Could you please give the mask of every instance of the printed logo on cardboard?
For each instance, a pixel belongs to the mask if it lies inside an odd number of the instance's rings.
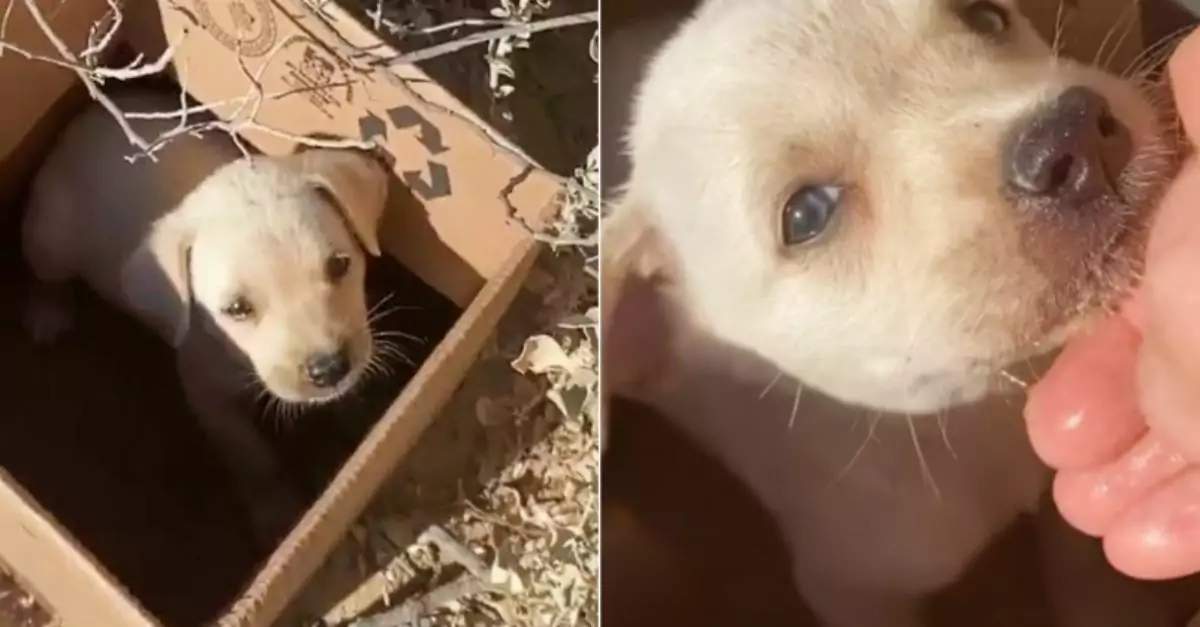
[[[427,171],[403,171],[401,177],[407,186],[422,199],[428,201],[449,196],[453,194],[449,169],[443,164],[432,158],[442,154],[449,150],[443,140],[440,129],[423,116],[415,107],[403,105],[386,110],[386,120],[370,110],[358,120],[360,139],[369,140],[374,138],[387,139],[389,134],[389,125],[397,130],[416,129],[416,138],[429,156],[426,166]],[[388,155],[393,161],[395,155]]]
[[[204,29],[226,48],[244,57],[262,57],[272,50],[278,36],[278,28],[273,10],[268,0],[192,0],[197,20]]]
[[[295,39],[285,44],[280,55],[285,59],[282,80],[293,94],[304,98],[328,119],[333,120],[337,110],[350,100],[351,79],[346,70],[347,64],[332,53],[310,39]],[[299,53],[290,52],[299,47]]]

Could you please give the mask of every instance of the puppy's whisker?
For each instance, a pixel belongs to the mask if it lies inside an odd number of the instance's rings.
[[[372,305],[368,310],[368,317],[374,313],[386,304],[395,296],[395,292],[390,292],[382,297]]]
[[[1012,383],[1023,390],[1028,390],[1029,384],[1013,374],[1006,369],[1001,369],[998,374],[1011,383]]]
[[[258,390],[255,395],[254,402],[258,403],[263,402],[270,403],[274,397],[265,386],[258,386]]]
[[[386,356],[401,360],[411,367],[416,368],[417,364],[397,345],[392,342],[385,340],[377,340],[376,347],[375,356]]]
[[[926,458],[923,451],[913,417],[910,413],[906,418],[912,442],[921,468],[923,477],[928,483],[931,488],[936,500],[942,502],[942,497],[941,492]]]
[[[831,487],[841,482],[849,473],[855,464],[860,458],[871,441],[875,440],[875,431],[882,417],[882,412],[875,411],[872,415],[870,419],[867,433],[851,458],[845,466],[835,477],[830,486]]]
[[[364,371],[364,379],[375,377],[395,378],[398,374],[395,369],[394,364],[389,362],[389,358],[396,361],[402,361],[415,370],[419,366],[393,342],[385,339],[377,339],[374,343],[374,348],[367,361]]]
[[[392,314],[403,310],[410,309],[410,307],[398,304],[385,308],[376,310],[373,312],[368,314],[368,323],[374,323],[379,322]]]
[[[286,405],[281,402],[277,402],[274,406],[274,411],[271,416],[271,423],[273,428],[276,433],[282,432],[290,422],[285,414],[286,410]]]
[[[264,409],[264,414],[270,421],[270,425],[275,433],[281,432],[283,428],[283,422],[281,417],[283,401],[277,397],[272,396],[268,401]]]
[[[247,391],[254,389],[259,389],[260,392],[264,390],[258,377],[254,372],[246,372],[242,374],[241,380],[242,390]]]
[[[1130,2],[1114,22],[1107,32],[1097,49],[1091,65],[1101,67],[1105,66],[1100,62],[1114,34],[1120,29],[1124,28],[1119,42],[1114,46],[1113,51],[1119,49],[1120,43],[1127,36],[1129,31],[1137,20],[1132,19],[1136,14],[1136,9],[1140,4],[1137,2]]]
[[[374,337],[379,338],[397,337],[403,339],[405,339],[420,345],[426,345],[426,340],[425,339],[406,332],[395,330],[382,330],[380,331],[373,332]]]
[[[1054,54],[1052,61],[1057,61],[1057,55],[1061,52],[1062,36],[1064,34],[1065,22],[1065,10],[1066,0],[1059,0],[1056,12],[1054,32],[1051,48]]]
[[[945,410],[938,413],[936,417],[944,445],[946,449],[954,460],[958,459],[957,453],[951,443],[948,433],[948,428],[949,410]]]
[[[285,403],[287,421],[289,424],[295,422],[300,419],[306,409],[315,406],[311,403]]]
[[[420,306],[395,303],[385,307],[394,295],[394,293],[390,293],[379,300],[368,309],[367,318],[369,324],[375,323],[394,313],[401,311],[421,310]]]
[[[1175,47],[1181,41],[1197,27],[1188,25],[1165,35],[1152,44],[1147,46],[1137,55],[1132,59],[1120,76],[1130,78],[1141,72],[1158,65],[1168,57]]]
[[[789,431],[793,428],[800,404],[800,400],[803,392],[803,386],[799,383],[796,384],[791,414],[788,425]]]
[[[1128,19],[1125,19],[1125,25],[1122,34],[1115,42],[1100,68],[1108,69],[1119,51],[1122,45],[1127,39],[1130,33],[1134,31],[1134,27],[1140,25],[1140,20],[1137,19],[1137,13],[1141,3],[1136,0],[1129,2],[1122,16],[1129,15]]]
[[[390,355],[390,353],[380,352],[372,356],[372,358],[368,363],[368,371],[373,373],[377,376],[392,378],[397,374],[392,364],[387,361],[385,357]]]
[[[783,376],[784,372],[780,369],[777,373],[760,393],[758,396],[759,401],[763,400],[770,391],[780,380]]]

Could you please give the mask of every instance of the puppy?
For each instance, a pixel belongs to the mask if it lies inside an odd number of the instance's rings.
[[[258,432],[244,396],[258,388],[275,403],[300,406],[324,403],[348,393],[362,377],[373,351],[364,286],[366,254],[380,255],[376,229],[385,205],[387,181],[384,171],[369,157],[350,151],[314,150],[287,157],[246,157],[224,134],[182,135],[157,152],[157,161],[127,159],[133,150],[117,123],[99,106],[92,106],[68,125],[34,181],[23,225],[23,252],[39,284],[30,302],[27,321],[37,342],[52,342],[70,323],[67,282],[79,278],[109,302],[142,320],[177,350],[178,369],[188,402],[232,473],[262,541],[270,545],[291,527],[303,506],[270,447]],[[114,102],[126,112],[160,113],[178,110],[177,98],[155,92],[133,90],[112,95]],[[143,137],[155,138],[177,126],[179,119],[130,119],[131,126]]]
[[[798,589],[827,627],[908,627],[922,624],[920,600],[955,581],[995,534],[1038,505],[1050,477],[1026,440],[1014,370],[1045,363],[1059,345],[1119,299],[1137,276],[1146,222],[1176,163],[1160,115],[1137,83],[1056,56],[1010,0],[707,0],[687,19],[605,37],[605,97],[635,83],[628,126],[618,104],[605,103],[605,132],[625,131],[630,173],[603,234],[607,392],[626,394],[658,407],[737,473],[775,516],[792,552]],[[1047,578],[1062,625],[1147,626],[1171,623],[1104,563],[1095,545],[1051,517],[1042,517]],[[611,65],[621,61],[645,65],[641,72]]]

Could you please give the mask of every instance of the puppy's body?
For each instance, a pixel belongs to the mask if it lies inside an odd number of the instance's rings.
[[[638,354],[607,345],[605,383],[657,407],[728,464],[775,514],[793,554],[799,590],[828,627],[904,627],[920,625],[919,600],[956,579],[996,533],[1037,506],[1049,478],[1023,433],[1020,392],[1002,374],[1029,359],[1039,360],[1116,297],[1134,274],[1142,224],[1169,172],[1170,161],[1155,113],[1133,85],[1092,69],[1057,60],[1009,4],[894,0],[836,1],[710,0],[680,26],[648,25],[629,36],[606,34],[605,82],[607,98],[639,72],[609,65],[610,58],[647,62],[628,126],[606,118],[606,132],[626,128],[631,166],[623,197],[605,226],[604,294],[629,293],[605,313],[609,342],[655,313],[666,354],[641,359],[669,367],[638,369]],[[1064,625],[1164,625],[1164,616],[1104,565],[1096,547],[1050,523],[1044,548],[1049,582]],[[781,218],[802,191],[835,187],[836,212],[812,241],[788,241]],[[1065,185],[1031,185],[1048,157],[1067,157]],[[1099,145],[1058,143],[1041,135],[1048,124],[1065,137],[1095,137]],[[633,275],[653,276],[671,287],[652,289]],[[627,365],[643,378],[609,376]],[[1084,113],[1099,124],[1096,129],[1077,125]]]
[[[735,472],[774,516],[791,551],[794,574],[801,595],[828,627],[917,627],[921,601],[954,582],[995,536],[1022,514],[1034,512],[1048,475],[1038,463],[1019,420],[1014,420],[1015,399],[995,399],[982,406],[950,412],[940,419],[889,415],[847,406],[810,391],[800,391],[791,377],[776,378],[779,371],[762,359],[719,342],[693,329],[675,337],[688,347],[675,353],[688,359],[687,373],[676,373],[642,400],[653,404]]]
[[[230,142],[184,135],[164,146],[158,154],[160,163],[152,164],[145,158],[134,164],[117,165],[116,161],[135,150],[131,147],[100,162],[69,153],[93,146],[114,150],[129,144],[106,110],[91,106],[68,126],[57,141],[62,148],[49,158],[34,181],[29,218],[25,221],[24,239],[28,254],[46,262],[38,264],[37,273],[50,280],[78,274],[106,299],[117,304],[123,300],[119,268],[145,238],[152,224],[178,207],[184,196],[220,167],[242,156]],[[126,93],[113,96],[117,105],[137,111],[159,111],[152,106],[167,101],[138,94]],[[135,128],[153,138],[175,127],[175,120],[148,120],[135,122]],[[114,210],[80,210],[89,207],[115,205]],[[96,238],[103,238],[105,245],[88,245]]]
[[[374,228],[383,207],[386,184],[383,172],[363,156],[320,151],[284,158],[245,158],[224,134],[177,137],[150,159],[126,160],[133,150],[117,124],[98,106],[93,106],[68,125],[34,182],[23,228],[25,256],[41,285],[30,302],[29,325],[37,340],[51,342],[69,321],[65,291],[69,281],[80,278],[104,299],[136,316],[177,349],[180,375],[189,404],[233,473],[264,542],[270,544],[294,522],[303,505],[282,472],[270,446],[259,435],[249,401],[258,390],[286,403],[319,403],[351,390],[372,354],[364,291],[365,250],[379,254]],[[129,91],[113,94],[113,101],[126,112],[164,113],[178,109],[178,99],[157,92]],[[179,119],[131,120],[132,128],[149,140],[177,127]]]

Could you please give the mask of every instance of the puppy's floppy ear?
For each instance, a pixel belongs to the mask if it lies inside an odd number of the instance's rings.
[[[378,234],[378,228],[386,205],[388,190],[388,174],[377,160],[366,152],[351,150],[323,149],[312,149],[282,158],[286,166],[292,168],[330,196],[352,230],[365,249],[373,256],[379,256],[381,252]]]
[[[666,375],[672,356],[672,323],[676,281],[670,254],[641,202],[626,197],[604,218],[601,245],[601,289],[602,413],[602,448],[606,443],[607,415],[611,397],[617,395],[635,399],[652,395],[657,380]]]
[[[129,305],[143,318],[149,320],[161,336],[174,347],[180,347],[189,330],[191,322],[190,248],[195,236],[194,225],[186,213],[177,211],[156,222],[142,244],[125,260],[120,277],[121,289]]]

